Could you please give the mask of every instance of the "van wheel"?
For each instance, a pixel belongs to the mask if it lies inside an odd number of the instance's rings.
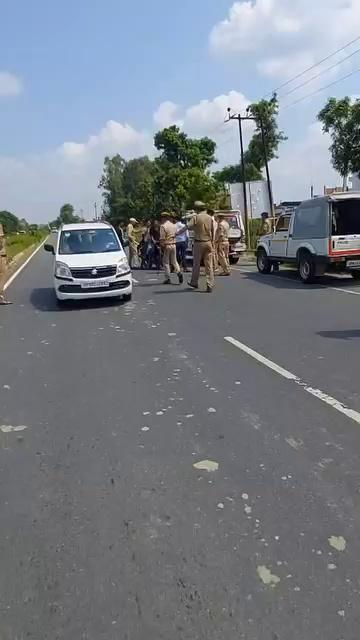
[[[298,269],[299,275],[302,281],[306,284],[310,284],[314,281],[316,268],[311,256],[310,252],[304,252],[300,254],[298,264]]]
[[[355,270],[357,271],[351,271],[351,274],[354,280],[360,280],[360,270]]]
[[[259,272],[263,274],[268,274],[271,272],[271,268],[272,266],[270,261],[264,249],[259,249],[257,252],[257,267]]]

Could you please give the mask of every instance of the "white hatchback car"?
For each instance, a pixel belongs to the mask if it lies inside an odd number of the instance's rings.
[[[59,231],[55,248],[52,244],[45,244],[44,248],[55,256],[54,275],[54,286],[57,299],[60,303],[69,300],[78,300],[94,298],[118,297],[130,302],[132,295],[132,275],[126,255],[114,228],[109,224],[100,222],[63,225]]]

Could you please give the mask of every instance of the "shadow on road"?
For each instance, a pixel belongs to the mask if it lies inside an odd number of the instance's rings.
[[[339,278],[334,276],[328,275],[320,277],[312,284],[304,284],[299,278],[296,270],[280,270],[279,272],[267,275],[254,272],[255,273],[243,272],[242,276],[246,279],[256,282],[260,282],[278,289],[298,289],[306,291],[309,291],[321,289],[328,287],[333,287],[346,289],[347,288],[355,289],[360,287],[351,277],[347,278]]]
[[[70,301],[61,306],[58,303],[53,289],[48,287],[49,288],[41,288],[33,289],[30,295],[30,301],[33,307],[40,311],[47,312],[66,312],[81,309],[95,309],[124,306],[127,303],[122,300],[117,298],[102,298],[77,301]]]
[[[340,340],[350,340],[353,338],[360,338],[360,329],[352,329],[354,330],[322,331],[318,332],[318,335],[322,337]]]

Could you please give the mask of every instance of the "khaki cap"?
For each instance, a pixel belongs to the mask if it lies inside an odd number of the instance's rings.
[[[134,218],[130,218],[129,222],[133,224],[137,224],[138,221]]]
[[[199,200],[200,201],[195,201],[194,205],[194,209],[197,210],[205,210],[207,208],[206,204]]]

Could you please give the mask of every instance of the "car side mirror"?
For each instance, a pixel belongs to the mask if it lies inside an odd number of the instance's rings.
[[[45,245],[44,243],[44,250],[53,254],[54,256],[55,254],[54,246],[51,244],[46,243]]]

